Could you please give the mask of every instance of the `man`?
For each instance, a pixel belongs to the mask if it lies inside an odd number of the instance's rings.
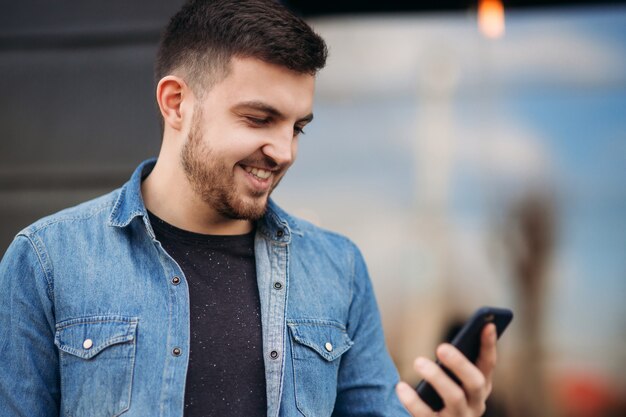
[[[2,416],[286,416],[403,415],[426,416],[434,415],[409,386],[399,381],[385,347],[378,312],[365,264],[357,248],[349,240],[289,216],[268,198],[296,157],[298,137],[312,118],[315,73],[325,65],[326,44],[301,20],[270,0],[240,1],[192,1],[173,17],[163,36],[156,65],[156,96],[164,127],[162,147],[157,161],[144,161],[120,190],[38,221],[18,234],[0,264],[0,283],[3,289],[0,305],[0,403]],[[432,362],[423,358],[416,361],[416,370],[434,385],[446,402],[440,416],[477,416],[483,413],[496,355],[494,328],[484,330],[480,363],[475,367],[448,345],[441,345],[437,355],[462,379],[461,389]]]

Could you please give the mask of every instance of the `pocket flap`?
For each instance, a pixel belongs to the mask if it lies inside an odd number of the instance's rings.
[[[128,342],[134,340],[135,336],[138,319],[135,317],[113,316],[92,316],[67,320],[56,324],[55,344],[59,349],[67,353],[89,360],[108,347],[116,344]]]
[[[329,361],[335,360],[350,348],[354,343],[349,337],[344,326],[333,321],[313,320],[288,321],[289,328],[295,341],[312,349],[317,352],[320,356]]]

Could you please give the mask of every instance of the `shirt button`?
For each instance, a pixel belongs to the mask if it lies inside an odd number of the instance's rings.
[[[277,351],[275,350],[270,352],[270,357],[273,359],[277,359],[279,355]]]
[[[284,232],[283,230],[279,230],[276,232],[276,236],[279,238],[282,238],[284,236]]]
[[[333,346],[330,342],[326,342],[328,343],[325,343],[325,348],[328,352],[332,352],[333,350]]]
[[[93,345],[93,341],[90,339],[85,339],[83,343],[83,348],[87,350],[90,349]]]
[[[173,285],[178,285],[180,282],[181,281],[179,277],[178,276],[174,276],[171,281]]]
[[[278,290],[282,289],[282,284],[279,282],[275,282],[274,285],[274,289]]]
[[[182,352],[180,348],[176,347],[172,349],[172,355],[177,357],[181,355]]]

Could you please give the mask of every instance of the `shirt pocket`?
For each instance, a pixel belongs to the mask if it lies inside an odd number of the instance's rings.
[[[125,412],[130,406],[136,342],[137,318],[113,315],[107,316],[91,316],[72,319],[61,322],[56,325],[55,344],[60,351],[61,397],[61,415],[69,417],[108,417],[117,416]]]
[[[306,320],[291,320],[287,322],[291,335],[291,354],[293,363],[296,405],[300,412],[305,416],[331,416],[336,398],[337,380],[341,357],[353,344],[347,333],[343,324],[333,321],[304,319]]]

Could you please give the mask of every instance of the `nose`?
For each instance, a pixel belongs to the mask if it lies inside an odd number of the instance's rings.
[[[283,167],[289,166],[293,161],[295,157],[296,147],[296,140],[293,135],[293,131],[290,131],[289,134],[282,134],[274,136],[273,138],[266,143],[262,150],[265,155],[270,158],[280,166]]]

